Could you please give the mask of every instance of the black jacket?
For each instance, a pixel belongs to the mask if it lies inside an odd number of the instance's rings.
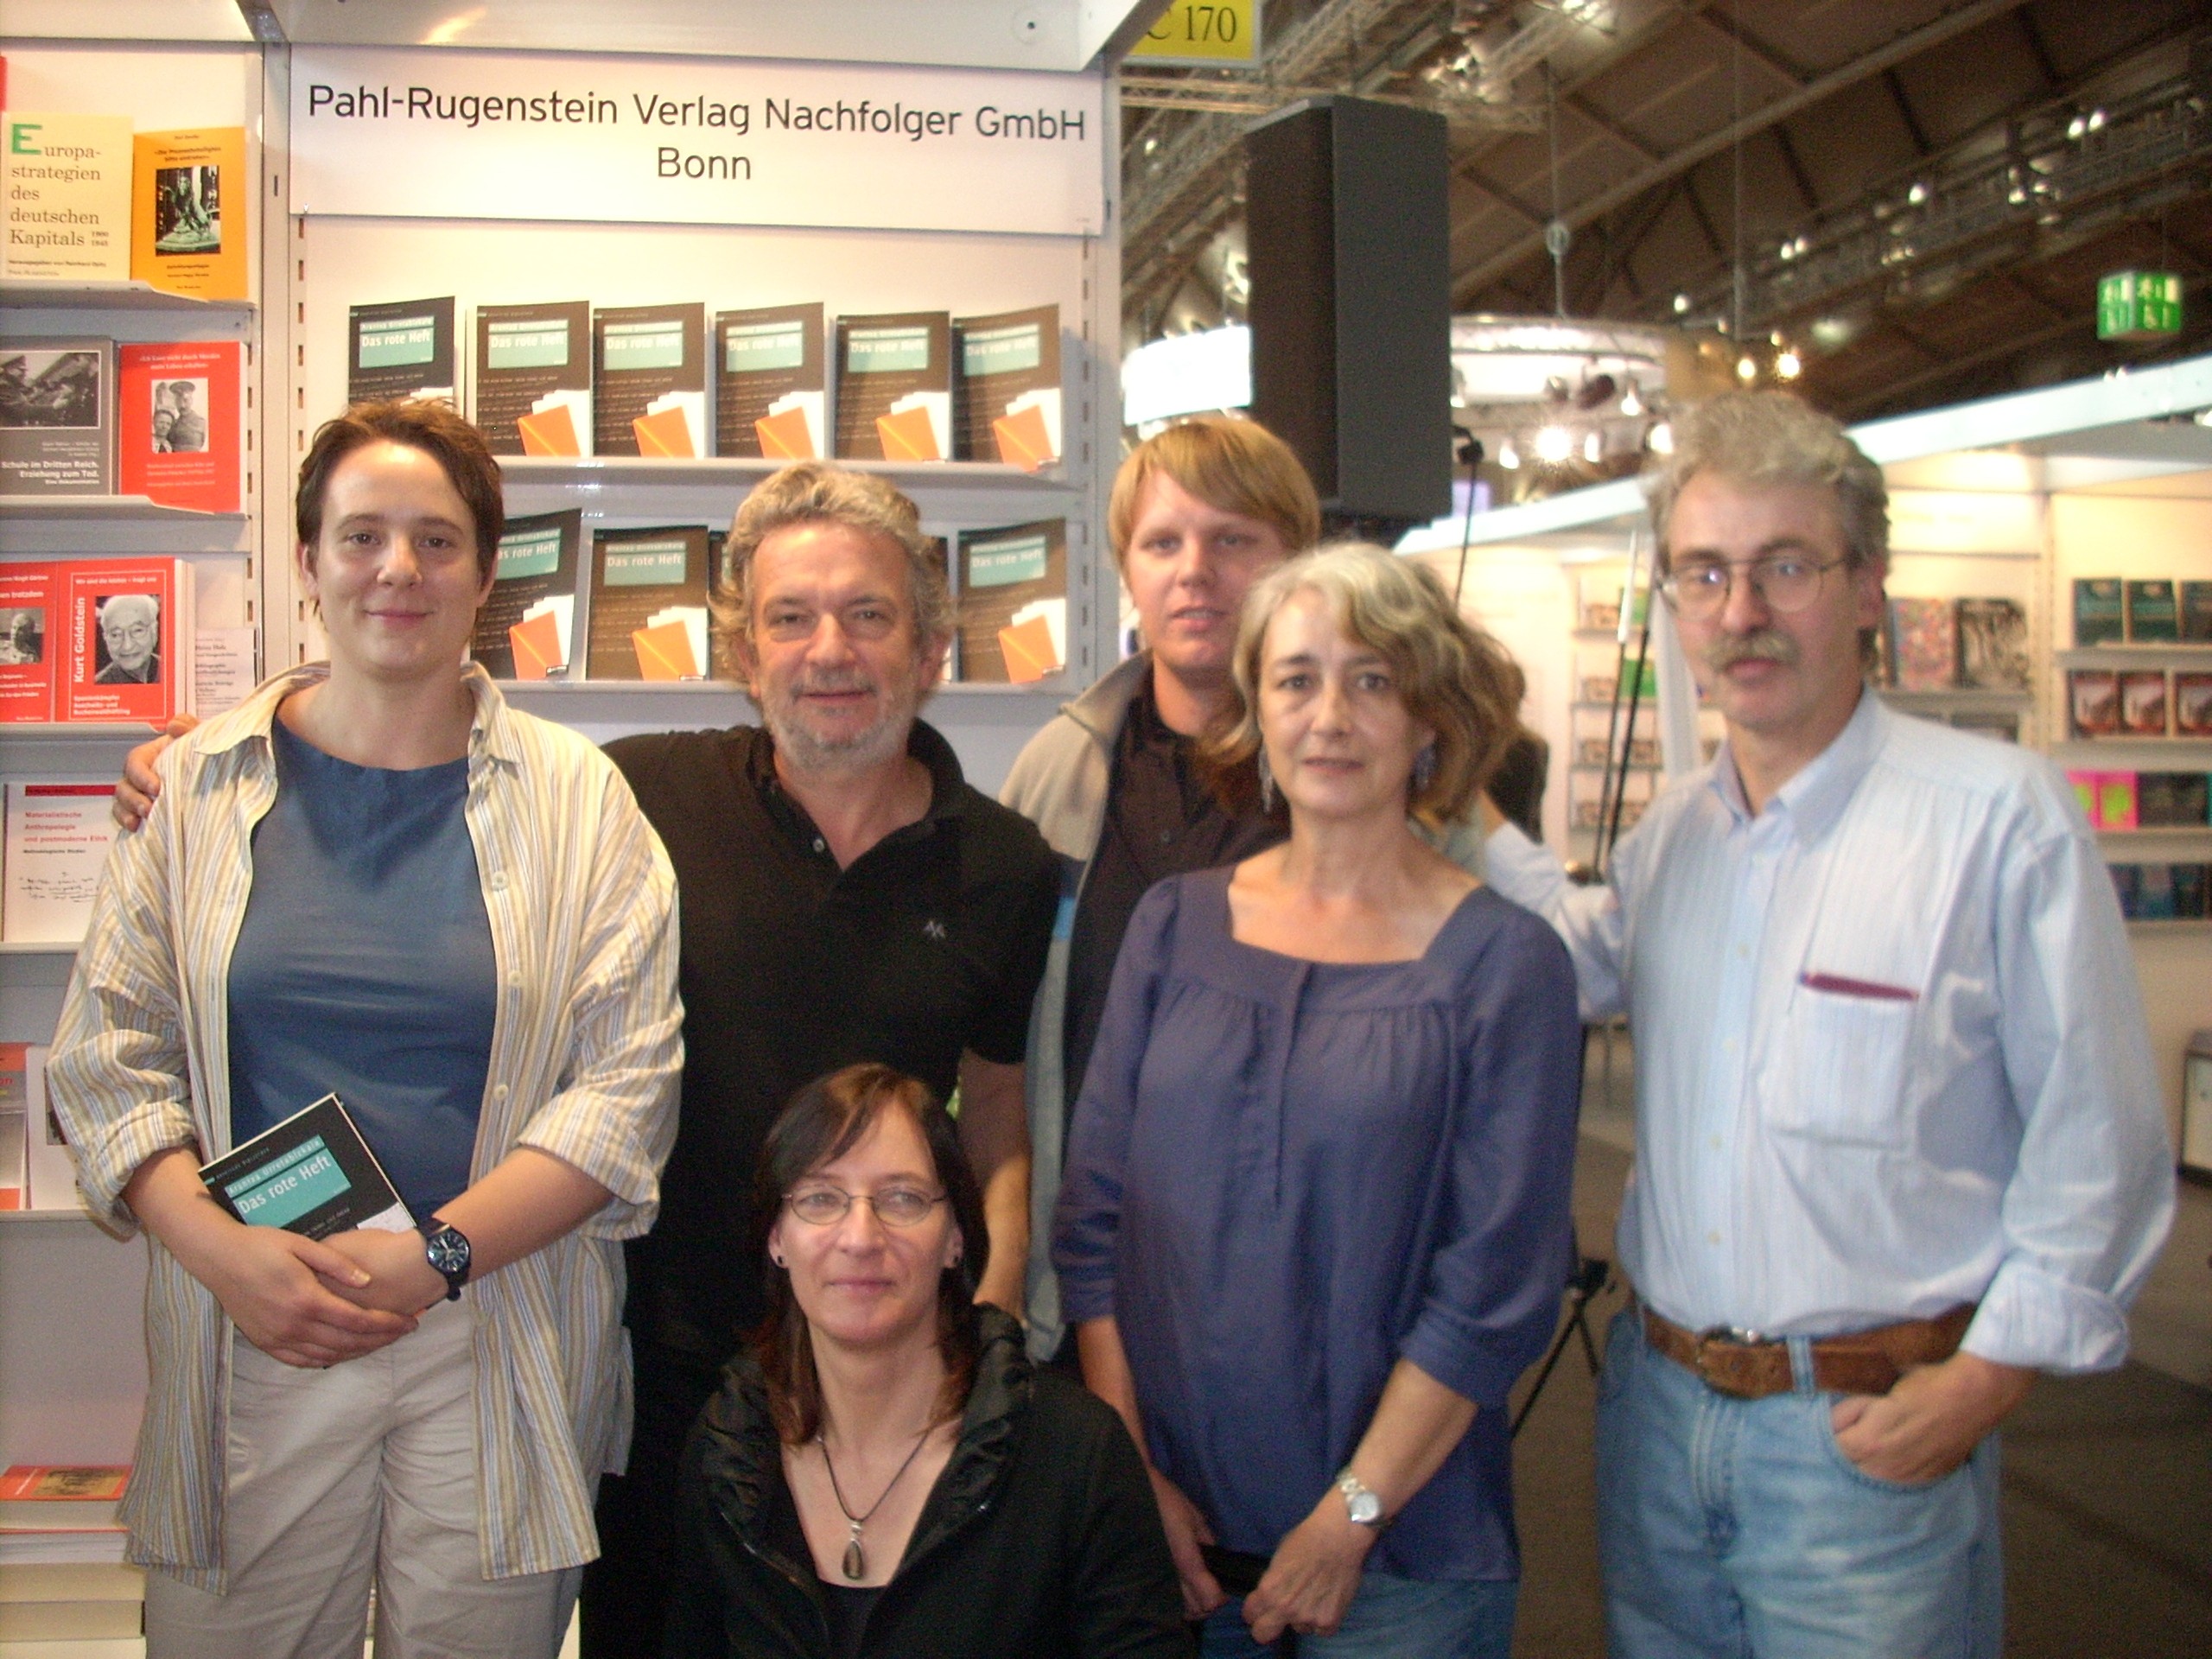
[[[952,1455],[926,1500],[903,1559],[869,1616],[860,1651],[907,1659],[1038,1659],[1136,1656],[1181,1659],[1191,1652],[1176,1577],[1143,1463],[1111,1408],[1061,1376],[1034,1371],[1023,1352],[1020,1329],[1008,1316],[984,1308],[979,1369]],[[760,1374],[747,1354],[734,1362],[690,1437],[678,1478],[676,1588],[663,1652],[671,1659],[830,1659],[830,1639],[821,1592],[789,1488]]]

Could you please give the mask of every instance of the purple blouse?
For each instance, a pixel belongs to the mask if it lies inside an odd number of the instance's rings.
[[[1554,1332],[1573,1255],[1569,1210],[1580,1063],[1575,984],[1566,950],[1544,922],[1484,887],[1465,898],[1418,961],[1354,965],[1313,963],[1237,943],[1230,935],[1227,868],[1163,880],[1138,906],[1122,945],[1085,1084],[1074,1112],[1053,1249],[1069,1323],[1114,1316],[1128,1355],[1152,1459],[1197,1504],[1227,1548],[1267,1555],[1311,1511],[1363,1435],[1391,1368],[1401,1357],[1481,1407],[1471,1429],[1368,1557],[1372,1569],[1421,1580],[1505,1580],[1519,1573],[1504,1406],[1509,1389]]]

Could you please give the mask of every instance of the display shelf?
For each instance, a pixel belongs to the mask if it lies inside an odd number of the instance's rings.
[[[2059,650],[2053,654],[2056,664],[2060,669],[2127,669],[2171,665],[2212,668],[2212,642],[2168,642],[2139,644],[2113,644]]]
[[[245,512],[212,512],[161,505],[143,495],[101,495],[0,497],[0,522],[39,520],[54,521],[192,522],[242,525],[248,516]]]
[[[81,1228],[88,1233],[100,1230],[89,1214],[80,1210],[16,1210],[0,1211],[0,1224],[21,1225],[39,1225]]]
[[[2158,771],[2212,770],[2212,738],[2115,738],[2070,739],[2053,743],[2048,751],[2050,758],[2064,770]]]
[[[0,957],[74,957],[82,942],[57,943],[43,942],[0,941]]]
[[[1952,688],[1910,690],[1894,687],[1876,687],[1879,696],[1893,706],[1907,709],[1927,708],[1950,710],[1969,710],[1989,709],[2007,711],[2031,708],[2034,701],[2033,691],[1982,688]]]
[[[2212,918],[2126,918],[2125,925],[2131,932],[2139,931],[2152,933],[2201,933],[2212,931]]]
[[[1595,774],[1618,769],[1598,762],[1575,761],[1570,763],[1567,769],[1573,772]],[[1656,774],[1663,769],[1661,764],[1654,762],[1631,763],[1624,768],[1629,772]]]
[[[2212,861],[2212,827],[2198,825],[2145,827],[2134,830],[2098,830],[2099,839],[2109,861],[2123,863],[2145,862],[2155,863]]]
[[[747,458],[667,459],[653,457],[505,457],[499,464],[511,486],[576,488],[739,484],[748,486],[790,464],[780,461]],[[1032,474],[1004,463],[949,461],[919,463],[853,460],[835,461],[837,467],[882,477],[908,493],[947,490],[1075,500],[1078,488],[1058,473]]]
[[[77,283],[55,283],[16,278],[0,278],[0,302],[12,311],[37,309],[159,312],[180,312],[202,316],[230,315],[251,316],[256,308],[251,300],[212,299],[164,291],[142,281]]]
[[[124,743],[136,746],[159,734],[161,728],[149,721],[109,722],[28,722],[0,723],[0,752],[12,747],[56,749],[89,744]]]

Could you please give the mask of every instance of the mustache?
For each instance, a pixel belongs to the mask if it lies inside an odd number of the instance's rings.
[[[1702,655],[1708,667],[1717,671],[1745,661],[1771,661],[1785,668],[1796,666],[1800,653],[1796,641],[1779,629],[1767,628],[1740,636],[1723,636],[1707,646]]]
[[[791,682],[787,693],[794,698],[809,695],[859,692],[874,693],[880,689],[875,681],[864,671],[849,671],[809,673]]]

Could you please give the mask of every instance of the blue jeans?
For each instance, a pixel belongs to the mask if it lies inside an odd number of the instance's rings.
[[[1834,1442],[1829,1412],[1837,1396],[1811,1388],[1807,1344],[1794,1343],[1797,1391],[1747,1402],[1719,1394],[1649,1346],[1633,1303],[1613,1320],[1599,1387],[1597,1450],[1599,1537],[1611,1659],[1995,1659],[2001,1647],[2002,1610],[1996,1436],[1987,1436],[1962,1468],[1933,1483],[1909,1486],[1869,1476],[1849,1461]]]
[[[1296,1644],[1300,1659],[1507,1659],[1510,1652],[1517,1588],[1516,1581],[1421,1581],[1369,1572],[1365,1573],[1340,1629],[1332,1637],[1301,1636]],[[1272,1651],[1254,1643],[1243,1618],[1243,1599],[1233,1598],[1206,1621],[1200,1643],[1201,1659],[1249,1659]]]

